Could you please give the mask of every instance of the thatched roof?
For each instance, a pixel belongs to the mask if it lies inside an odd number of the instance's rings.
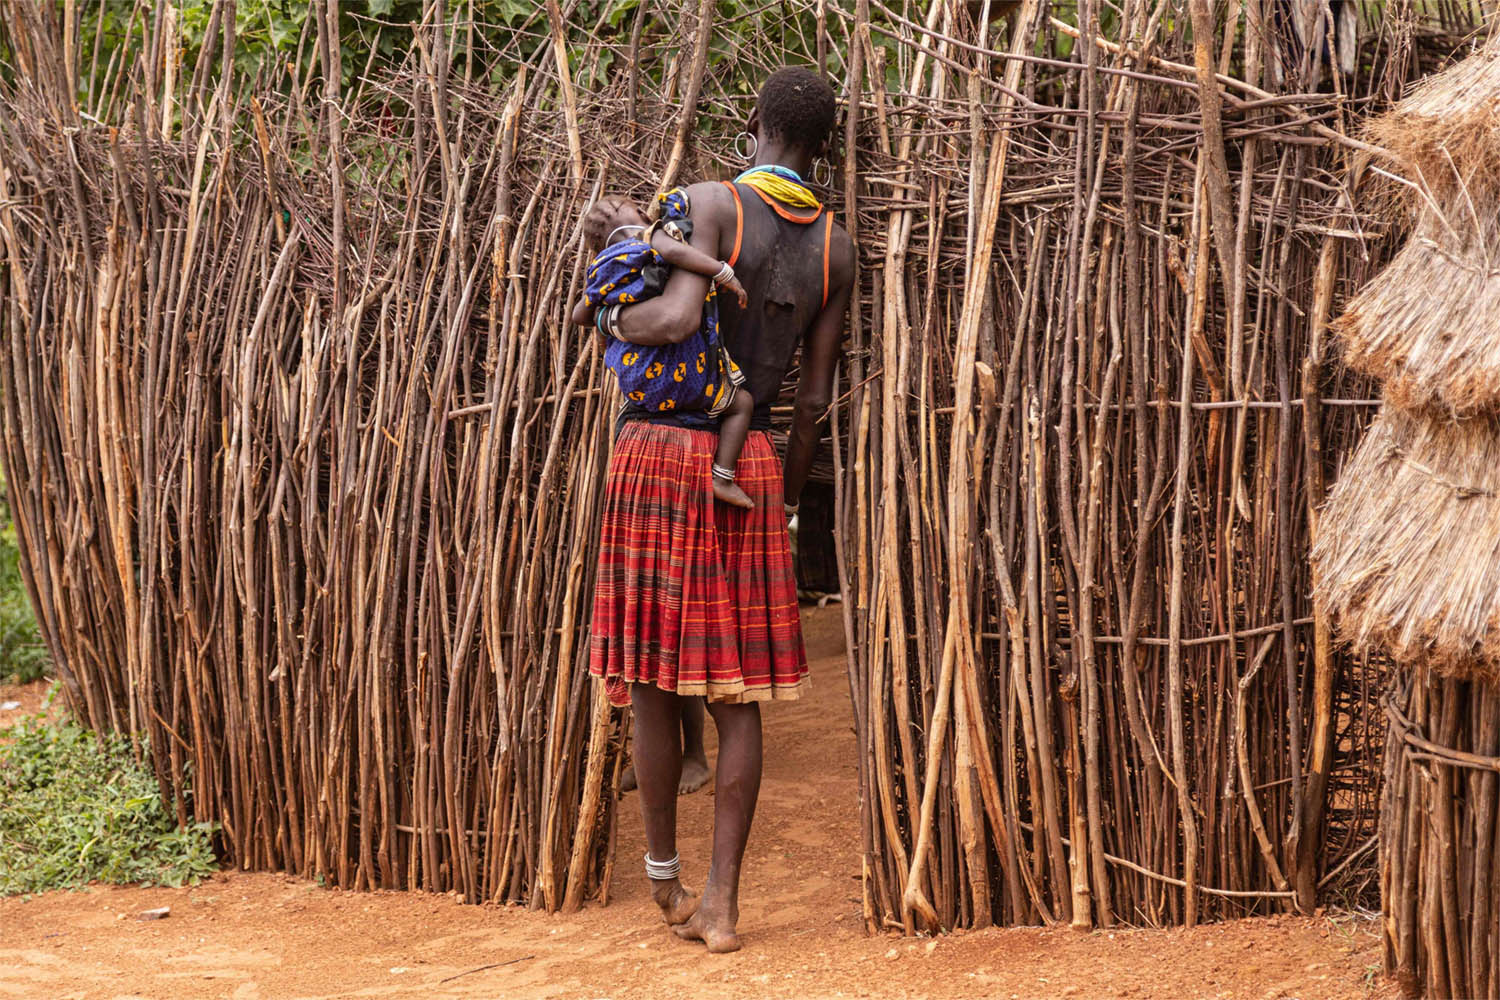
[[[1389,265],[1352,300],[1334,325],[1348,366],[1384,382],[1387,402],[1403,407],[1430,409],[1447,419],[1500,411],[1500,154],[1500,39],[1500,35],[1469,57],[1417,84],[1392,110],[1369,123],[1366,136],[1393,155],[1406,182],[1387,186],[1416,221],[1412,238]]]
[[[1471,219],[1440,220],[1428,211],[1417,233],[1385,269],[1365,286],[1333,324],[1347,366],[1383,381],[1387,401],[1408,408],[1433,408],[1450,417],[1500,411],[1500,253],[1488,249],[1500,246],[1500,235],[1460,236],[1498,228],[1494,225],[1476,226]]]
[[[1410,179],[1441,199],[1467,188],[1471,195],[1490,195],[1500,190],[1500,41],[1493,40],[1483,48],[1444,71],[1423,79],[1390,111],[1372,120],[1366,128],[1367,137],[1400,160]]]
[[[1434,421],[1388,406],[1377,418],[1344,469],[1320,518],[1312,559],[1317,583],[1343,638],[1360,648],[1385,650],[1401,662],[1427,665],[1444,675],[1500,677],[1500,419],[1487,417],[1458,422]]]

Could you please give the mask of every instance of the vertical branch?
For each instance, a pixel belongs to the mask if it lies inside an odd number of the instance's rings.
[[[1193,361],[1192,332],[1203,316],[1208,288],[1208,212],[1201,199],[1207,169],[1200,166],[1197,204],[1195,215],[1199,237],[1193,272],[1195,279],[1190,320],[1181,350],[1182,370],[1178,408],[1179,423],[1170,545],[1169,636],[1167,692],[1179,817],[1183,835],[1184,924],[1191,926],[1197,922],[1198,902],[1197,870],[1199,843],[1195,806],[1190,793],[1183,711],[1182,655],[1185,558],[1184,537],[1192,428]]]
[[[1334,749],[1334,668],[1331,624],[1320,588],[1313,582],[1313,701],[1301,834],[1298,840],[1294,874],[1298,909],[1309,914],[1316,906],[1318,854]],[[1318,512],[1326,498],[1324,434],[1319,382],[1323,361],[1323,339],[1332,304],[1338,260],[1338,242],[1329,236],[1322,247],[1314,280],[1311,346],[1300,370],[1306,471],[1305,496],[1309,547],[1316,540]]]
[[[672,188],[683,163],[692,129],[698,118],[698,104],[705,72],[708,48],[711,37],[715,0],[700,0],[692,59],[682,100],[682,107],[673,144],[657,191],[658,195]],[[550,0],[555,6],[556,0]]]
[[[1194,51],[1203,133],[1203,150],[1206,160],[1205,173],[1214,242],[1226,285],[1235,288],[1235,275],[1233,241],[1234,228],[1229,189],[1229,174],[1222,127],[1222,101],[1217,78],[1217,63],[1212,48],[1214,37],[1213,13],[1207,0],[1189,0],[1189,10],[1194,42]]]
[[[559,0],[547,0],[547,10],[550,26],[552,47],[565,119],[570,160],[570,178],[575,188],[582,183],[585,171],[576,99],[568,55],[566,33],[566,21],[560,7]]]
[[[332,252],[335,263],[333,298],[333,315],[341,318],[345,299],[344,276],[342,266],[345,259],[345,210],[342,125],[343,113],[340,100],[341,76],[340,0],[326,0],[323,16],[318,22],[323,71],[324,119],[329,138],[328,167],[332,197]]]

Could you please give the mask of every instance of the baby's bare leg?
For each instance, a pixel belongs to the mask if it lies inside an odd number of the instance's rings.
[[[683,698],[682,712],[683,762],[678,794],[689,794],[698,790],[706,784],[711,774],[707,761],[704,739],[705,703],[702,697]]]
[[[747,509],[755,507],[752,499],[734,481],[733,474],[749,432],[754,402],[749,393],[742,389],[736,392],[720,422],[719,439],[714,458],[715,473],[713,477],[713,487],[716,498],[732,505]],[[720,470],[729,472],[729,476],[720,475]]]

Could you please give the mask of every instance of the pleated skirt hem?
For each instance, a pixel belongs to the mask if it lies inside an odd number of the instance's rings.
[[[747,441],[737,469],[737,481],[757,505],[749,511],[714,503],[710,473],[717,434],[670,425],[639,423],[624,427],[611,458],[605,493],[590,642],[590,673],[605,680],[612,702],[628,704],[630,683],[650,683],[665,691],[729,703],[797,699],[805,688],[807,669],[801,634],[794,571],[782,508],[781,468],[768,434],[756,431]]]

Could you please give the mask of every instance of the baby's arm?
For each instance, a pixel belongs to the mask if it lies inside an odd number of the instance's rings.
[[[715,279],[725,267],[725,263],[694,247],[685,241],[679,241],[658,230],[653,236],[651,246],[672,267]],[[746,307],[747,297],[743,285],[732,274],[723,284],[736,298],[741,308]]]
[[[652,236],[651,246],[670,266],[711,278],[718,274],[724,265],[722,261],[718,260],[687,242],[677,240],[658,229]]]

